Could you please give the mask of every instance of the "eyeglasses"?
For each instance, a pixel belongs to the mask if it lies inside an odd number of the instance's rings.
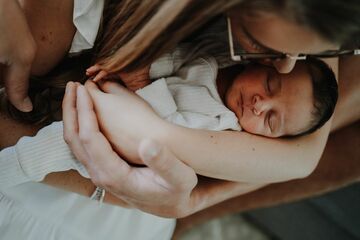
[[[293,55],[285,53],[252,53],[242,52],[236,55],[235,53],[234,46],[232,31],[231,26],[231,21],[229,17],[227,17],[228,36],[231,59],[234,61],[252,60],[261,59],[267,59],[274,60],[283,59],[300,60],[304,60],[308,57],[326,58],[330,58],[347,55],[360,55],[360,49],[350,50],[330,50],[322,52],[315,54],[303,54]]]

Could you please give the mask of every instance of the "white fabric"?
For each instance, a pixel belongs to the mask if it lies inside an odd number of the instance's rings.
[[[0,196],[0,230],[3,239],[27,239],[31,240],[66,239],[115,239],[119,238],[132,239],[169,239],[173,230],[175,221],[171,219],[163,219],[134,210],[129,210],[106,205],[101,208],[94,206],[95,203],[84,197],[35,183],[25,183],[29,181],[41,181],[48,173],[75,169],[85,177],[89,176],[81,164],[76,161],[63,139],[63,127],[62,122],[56,122],[51,125],[42,129],[35,137],[24,137],[14,146],[0,151],[0,188],[2,192]],[[189,127],[212,129],[216,130],[229,129],[240,129],[235,115],[223,105],[217,92],[215,82],[217,71],[216,62],[211,58],[202,57],[183,65],[177,57],[182,55],[176,54],[161,58],[164,65],[163,72],[161,66],[156,64],[152,68],[152,77],[163,74],[172,75],[161,79],[137,92],[150,103],[161,116],[172,122]],[[165,63],[172,62],[171,69]]]
[[[170,239],[175,225],[175,220],[161,218],[132,209],[126,209],[105,204],[100,207],[97,203],[79,195],[57,189],[38,183],[33,183],[28,181],[41,181],[48,173],[75,169],[85,177],[89,176],[81,164],[76,161],[63,139],[63,126],[61,122],[56,122],[44,128],[34,137],[24,137],[14,146],[0,151],[0,239],[5,240],[25,239],[29,240],[78,239],[82,240],[109,239],[143,240],[154,239],[158,240]],[[137,93],[149,101],[160,115],[170,121],[189,127],[215,129],[213,130],[231,129],[240,130],[235,115],[224,107],[216,90],[216,85],[215,81],[217,72],[216,62],[210,58],[198,58],[187,65],[183,65],[187,60],[188,53],[180,48],[172,53],[163,56],[151,66],[150,74],[153,79],[162,78]],[[74,9],[73,20],[77,30],[69,53],[76,53],[93,47],[100,24],[104,0],[74,0]],[[154,92],[159,98],[155,99]]]
[[[100,24],[104,5],[104,0],[74,0],[73,22],[77,30],[73,39],[70,51],[69,52],[70,54],[73,53],[81,52],[82,50],[91,49],[94,45]]]
[[[26,183],[7,190],[8,191],[0,192],[0,240],[97,240],[101,239],[112,240],[126,239],[127,240],[167,240],[171,238],[175,225],[175,220],[163,218],[148,214],[142,212],[134,209],[129,209],[113,206],[107,204],[99,205],[97,202],[76,194],[59,190],[40,183]]]
[[[0,240],[93,240],[104,239],[113,240],[117,239],[136,240],[165,240],[171,238],[175,225],[175,219],[167,219],[144,213],[134,209],[127,209],[104,204],[100,207],[97,203],[79,195],[57,189],[38,183],[33,183],[28,181],[41,181],[48,173],[75,169],[85,177],[89,176],[81,164],[76,161],[63,139],[63,126],[61,122],[57,122],[43,129],[34,137],[24,137],[15,146],[2,150],[0,156]],[[104,0],[74,0],[74,23],[77,29],[72,45],[70,53],[80,52],[93,46],[99,26],[103,7]]]
[[[149,103],[160,116],[170,122],[186,127],[191,128],[213,130],[217,131],[230,129],[233,130],[241,130],[238,120],[235,114],[224,105],[218,93],[216,84],[217,68],[217,64],[214,58],[206,56],[199,57],[177,68],[174,68],[174,56],[166,55],[168,57],[161,57],[161,63],[164,70],[164,74],[170,74],[170,76],[160,79],[142,89],[135,92]],[[151,67],[150,78],[158,77],[162,67],[156,61]],[[176,56],[185,56],[180,52],[185,52],[185,49],[179,48],[174,52],[177,52]],[[154,67],[156,67],[156,74],[154,74]],[[172,74],[171,69],[174,71]]]
[[[0,152],[0,190],[9,188],[26,182],[33,181],[39,182],[43,180],[48,173],[53,172],[66,171],[71,169],[75,169],[83,176],[89,178],[89,176],[86,170],[82,164],[76,160],[63,138],[63,126],[62,122],[54,122],[53,124],[40,130],[35,137],[22,137],[15,146],[4,149]]]
[[[42,129],[35,137],[24,137],[14,146],[1,151],[0,156],[0,240],[27,239],[25,240],[79,239],[83,240],[112,239],[146,240],[151,239],[170,239],[175,225],[175,220],[162,218],[141,212],[134,209],[126,209],[105,204],[100,207],[96,202],[76,194],[64,191],[38,183],[33,183],[28,181],[41,181],[48,173],[75,169],[87,178],[88,174],[81,164],[74,158],[63,138],[63,127],[62,122],[56,122],[51,125]]]

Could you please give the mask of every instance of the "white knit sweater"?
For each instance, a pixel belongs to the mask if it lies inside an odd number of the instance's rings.
[[[236,115],[224,106],[217,91],[216,84],[217,64],[214,58],[206,56],[199,57],[184,64],[187,54],[186,47],[179,47],[174,52],[164,55],[152,64],[150,71],[150,77],[157,80],[145,88],[138,90],[137,94],[146,100],[160,116],[173,123],[192,128],[215,130],[223,130],[227,129],[240,130]],[[5,149],[0,152],[0,190],[30,181],[41,181],[49,173],[73,169],[78,171],[81,175],[88,178],[89,176],[83,165],[77,161],[63,139],[63,122],[55,122],[39,131],[35,137],[24,137],[14,146]]]

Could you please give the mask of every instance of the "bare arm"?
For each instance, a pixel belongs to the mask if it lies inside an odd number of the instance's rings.
[[[326,125],[316,132],[310,135],[295,139],[270,139],[246,133],[228,132],[196,131],[178,127],[172,127],[176,133],[175,136],[165,141],[175,153],[189,165],[195,169],[197,173],[202,174],[216,178],[243,182],[262,183],[279,182],[308,176],[316,167],[323,151],[330,131],[331,119]],[[338,75],[338,58],[324,60],[332,67],[337,77]],[[346,77],[345,70],[342,74],[342,78]],[[344,102],[340,98],[340,105]],[[342,69],[347,69],[344,65]],[[351,95],[347,93],[343,95]]]
[[[113,94],[102,93],[93,83],[87,83],[88,89],[94,101],[97,116],[103,132],[110,140],[119,153],[132,160],[138,160],[137,148],[140,138],[149,137],[169,147],[174,154],[190,166],[198,173],[206,176],[242,182],[263,183],[282,181],[304,177],[311,173],[315,167],[323,149],[330,129],[329,124],[314,134],[298,139],[287,140],[283,139],[268,139],[241,132],[219,132],[189,129],[168,123],[156,116],[150,107],[135,95],[115,83],[107,82],[102,85],[104,90]],[[115,114],[114,106],[118,109],[123,109],[122,114]],[[128,108],[129,104],[133,108]],[[146,124],[143,123],[146,118]]]
[[[108,191],[105,198],[105,202],[126,207],[136,207],[148,212],[163,216],[174,217],[179,217],[187,215],[191,213],[195,210],[199,210],[229,198],[252,190],[261,186],[251,186],[248,184],[240,184],[204,178],[202,178],[200,183],[193,189],[197,182],[196,177],[192,169],[183,164],[170,153],[167,149],[163,148],[158,155],[147,160],[149,168],[142,167],[138,168],[132,167],[131,170],[132,174],[126,174],[126,180],[116,182],[123,185],[121,191],[115,191],[116,197]],[[76,192],[89,197],[96,187],[91,180],[82,177],[75,171],[51,173],[44,179],[44,183],[70,191]],[[19,123],[9,118],[4,115],[0,115],[0,148],[2,149],[15,144],[21,136],[33,136],[42,126],[31,126]],[[97,145],[96,151],[103,154],[102,156],[111,156],[109,149],[102,147],[104,145]],[[65,106],[67,113],[71,113],[74,106],[71,102],[69,105]],[[168,180],[165,176],[159,186],[159,176],[165,175],[162,171],[171,176]],[[167,199],[166,203],[162,203],[161,207],[158,207],[159,199]],[[110,174],[108,174],[100,179],[100,185],[107,186],[101,180]],[[143,152],[147,149],[142,147],[141,152],[142,157],[147,154]],[[170,168],[172,171],[163,168],[163,164],[156,163],[163,163]],[[69,115],[75,117],[71,114],[65,114],[65,123],[68,119]],[[76,124],[66,124],[69,126],[76,128]],[[99,183],[99,179],[94,178],[97,183]],[[212,193],[209,197],[206,192]],[[116,161],[122,161],[119,157]],[[96,137],[94,142],[98,143]],[[103,162],[103,157],[99,161]],[[165,183],[168,187],[164,188]],[[116,174],[120,171],[114,171]],[[216,197],[212,195],[216,193]],[[71,122],[74,123],[72,118]]]
[[[168,146],[172,152],[190,166],[199,174],[210,177],[241,182],[264,183],[284,181],[308,176],[315,168],[325,145],[330,128],[330,123],[314,134],[298,139],[270,139],[253,135],[243,132],[219,132],[189,129],[166,123],[155,116],[147,106],[130,93],[113,83],[102,83],[102,89],[112,94],[103,94],[92,84],[88,84],[90,92],[94,100],[96,110],[102,130],[114,145],[118,151],[132,161],[139,163],[135,149],[139,139],[146,137],[154,138],[160,143]],[[121,114],[114,113],[115,108],[123,109]],[[337,62],[333,60],[333,65],[336,66]],[[334,66],[335,73],[338,70]],[[132,106],[131,110],[126,106]],[[108,118],[111,114],[112,119]]]

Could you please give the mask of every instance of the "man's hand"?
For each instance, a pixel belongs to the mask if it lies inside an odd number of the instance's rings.
[[[138,153],[142,161],[145,163],[146,167],[134,167],[129,165],[114,152],[111,145],[105,137],[100,131],[91,99],[86,89],[73,83],[69,83],[67,87],[63,104],[64,136],[66,141],[79,161],[82,162],[87,169],[95,185],[100,186],[104,188],[125,202],[127,207],[134,207],[147,212],[161,216],[168,217],[183,217],[197,210],[198,198],[192,194],[193,189],[197,183],[197,176],[193,170],[178,159],[166,148],[160,146],[153,141],[146,139],[142,140],[138,149]]]
[[[21,111],[28,112],[32,110],[32,104],[30,99],[27,95],[28,87],[28,79],[32,63],[34,59],[36,51],[36,45],[30,31],[24,15],[17,1],[0,0],[0,78],[0,82],[4,82],[5,89],[11,103]]]

